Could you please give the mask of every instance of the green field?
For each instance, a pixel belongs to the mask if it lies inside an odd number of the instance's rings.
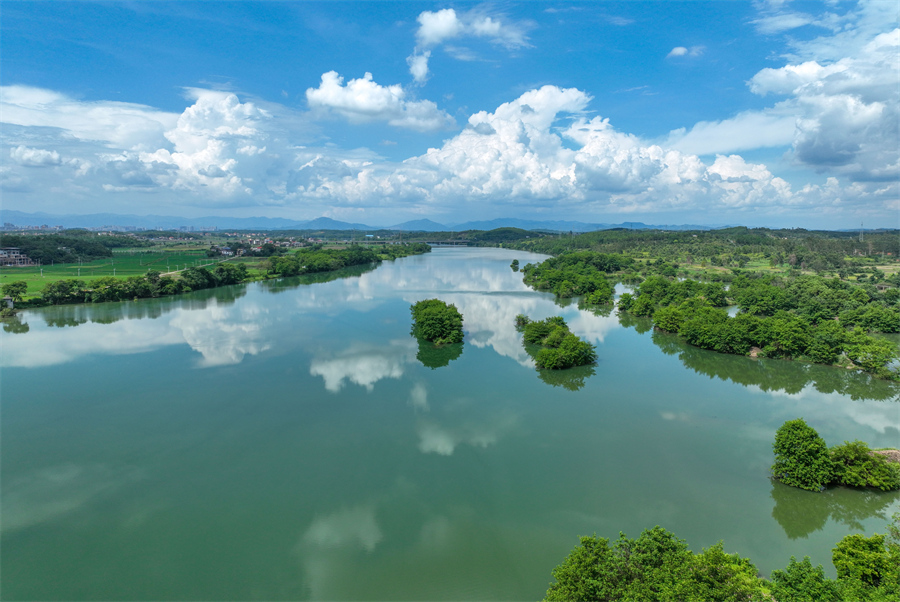
[[[205,251],[199,250],[148,251],[144,249],[116,250],[113,257],[88,262],[35,267],[8,267],[0,268],[0,285],[22,280],[28,283],[26,298],[38,297],[47,283],[64,279],[78,278],[88,283],[95,279],[110,276],[125,277],[146,274],[148,270],[157,270],[163,273],[180,271],[188,267],[198,267],[214,264],[219,260],[206,257]]]

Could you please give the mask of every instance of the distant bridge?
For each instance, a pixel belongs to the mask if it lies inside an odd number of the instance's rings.
[[[434,246],[468,246],[471,242],[467,240],[450,240],[434,241],[430,241],[426,240],[425,243]]]

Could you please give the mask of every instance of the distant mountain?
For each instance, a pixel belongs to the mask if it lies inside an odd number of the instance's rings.
[[[330,230],[379,230],[380,228],[358,223],[350,223],[339,221],[325,217],[320,217],[312,220],[300,222],[294,222],[296,226],[290,226],[290,229]]]
[[[0,209],[0,223],[10,223],[20,226],[61,226],[65,228],[95,228],[110,227],[176,230],[180,228],[232,230],[363,230],[374,231],[382,228],[365,224],[344,222],[325,217],[321,217],[311,220],[294,220],[283,218],[255,217],[240,218],[213,216],[194,218],[152,215],[145,216],[104,213],[81,215],[56,215],[44,213],[31,213]],[[394,230],[436,232],[441,231],[488,230],[505,227],[513,227],[528,230],[542,230],[554,232],[585,232],[618,228],[630,229],[693,230],[707,230],[725,228],[733,226],[674,225],[650,225],[640,222],[626,222],[615,224],[552,220],[541,221],[513,218],[499,218],[494,220],[471,221],[454,225],[446,225],[427,219],[408,221],[386,228]]]
[[[438,223],[428,219],[418,219],[420,220],[407,221],[387,228],[391,230],[416,231],[432,232],[445,231],[450,231],[449,227],[443,224]]]
[[[731,226],[670,225],[650,225],[639,222],[625,222],[618,224],[596,223],[587,223],[576,221],[539,221],[511,218],[501,218],[487,221],[471,221],[451,226],[452,230],[458,231],[465,230],[490,230],[503,227],[513,227],[528,230],[546,230],[556,232],[586,232],[619,228],[640,230],[647,229],[676,230],[707,230],[723,228]]]

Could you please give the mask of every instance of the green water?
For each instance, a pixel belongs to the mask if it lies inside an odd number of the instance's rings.
[[[833,574],[829,550],[846,533],[883,531],[892,512],[900,511],[900,495],[837,489],[819,495],[781,486],[768,479],[773,433],[786,420],[802,416],[831,444],[859,438],[878,448],[900,444],[900,408],[895,387],[844,370],[720,355],[684,346],[674,337],[651,332],[647,323],[555,304],[552,296],[528,290],[508,265],[514,257],[523,265],[541,257],[499,249],[437,249],[430,254],[342,274],[341,280],[281,280],[144,302],[51,308],[24,313],[22,324],[2,335],[2,481],[0,561],[3,599],[104,599],[539,600],[555,567],[583,534],[633,536],[659,523],[698,549],[724,539],[726,550],[750,556],[764,574],[806,554]],[[535,371],[512,322],[518,312],[537,318],[563,314],[573,332],[597,344],[598,362],[593,368],[542,375]],[[410,303],[434,296],[456,304],[465,317],[465,345],[440,357],[410,338]]]

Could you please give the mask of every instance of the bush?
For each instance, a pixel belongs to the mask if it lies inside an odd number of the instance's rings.
[[[831,457],[825,442],[814,429],[808,426],[803,419],[798,419],[786,422],[777,430],[773,448],[775,455],[775,462],[772,467],[775,478],[786,484],[814,491],[820,491],[832,481],[833,469]]]
[[[767,599],[764,582],[756,576],[756,569],[749,560],[724,553],[721,542],[697,555],[692,553],[685,542],[659,526],[644,531],[636,540],[630,540],[623,533],[612,547],[606,538],[582,537],[581,542],[553,572],[555,581],[548,590],[545,601],[642,600],[671,600],[694,601],[725,600],[746,601]]]
[[[866,443],[860,441],[846,442],[842,445],[835,446],[831,450],[831,457],[833,465],[833,479],[840,484],[855,487],[872,487],[887,491],[900,489],[900,467],[878,454],[873,454]]]
[[[803,561],[798,563],[792,555],[789,564],[784,571],[774,570],[771,576],[773,584],[772,595],[777,602],[840,602],[842,598],[837,584],[826,577],[822,566],[813,567],[808,556]]]

